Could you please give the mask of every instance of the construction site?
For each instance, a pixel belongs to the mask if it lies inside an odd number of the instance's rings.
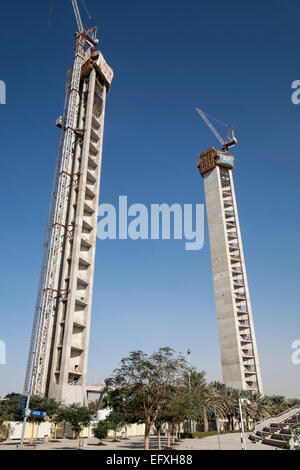
[[[99,197],[106,95],[112,83],[113,72],[97,47],[97,28],[84,29],[76,0],[72,2],[78,28],[76,36],[74,64],[68,72],[64,113],[57,121],[61,133],[43,256],[24,390],[24,394],[41,394],[69,403],[87,404],[87,393],[86,384],[95,258],[97,214]],[[228,150],[238,143],[231,128],[224,142],[204,112],[195,108],[223,146],[219,152],[212,147],[199,155],[198,168],[204,181],[217,312],[224,384],[235,388],[263,393],[247,279],[232,172],[234,165],[234,157]]]
[[[97,230],[107,94],[113,86],[114,71],[106,61],[99,43],[97,26],[84,27],[77,0],[70,0],[77,25],[75,35],[73,63],[67,72],[63,113],[55,121],[60,134],[46,228],[43,243],[42,259],[38,282],[21,405],[24,421],[2,429],[3,440],[20,441],[18,449],[22,449],[25,439],[42,440],[46,447],[49,435],[54,440],[74,437],[74,428],[42,422],[35,428],[31,407],[32,397],[45,397],[67,406],[75,404],[85,408],[92,406],[90,396],[96,397],[94,413],[96,422],[107,419],[108,413],[102,408],[108,389],[104,383],[90,385],[87,380],[90,337],[93,322],[92,307],[97,237]],[[264,390],[258,348],[254,324],[256,313],[252,309],[234,180],[234,171],[238,174],[239,162],[232,153],[239,137],[232,126],[219,121],[197,107],[197,112],[219,143],[221,148],[210,147],[200,152],[194,166],[194,174],[198,169],[203,182],[217,322],[223,385],[214,385],[218,391],[223,387],[236,390],[237,417],[227,419],[215,404],[206,404],[208,414],[203,421],[206,431],[215,431],[217,437],[210,440],[206,449],[221,450],[219,433],[240,431],[240,437],[224,437],[224,448],[230,450],[241,444],[241,449],[246,450],[246,431],[251,442],[247,444],[253,450],[260,444],[262,450],[273,448],[288,448],[287,442],[299,427],[300,407],[298,403],[272,417],[262,414],[243,418],[243,413],[252,400],[264,400]],[[138,447],[147,426],[141,419],[109,430],[107,436],[112,440],[134,438]],[[194,417],[179,423],[175,433],[172,427],[173,445],[175,445],[175,435],[182,450],[201,448],[180,444],[182,435],[196,433],[201,426]],[[84,447],[95,435],[89,424],[81,428]],[[163,421],[165,449],[170,449],[170,421]],[[191,350],[188,348],[188,391],[191,392],[191,378],[195,372],[190,363]],[[227,135],[223,138],[211,121],[227,126]],[[150,426],[152,439],[157,431],[152,421]],[[127,450],[121,444],[119,450]]]
[[[113,72],[97,48],[96,27],[89,30],[84,30],[76,0],[72,3],[78,26],[76,37],[74,64],[69,71],[66,90],[64,113],[57,123],[61,130],[61,134],[47,229],[30,348],[24,389],[24,393],[43,394],[71,403],[78,402],[86,404],[87,400],[85,387],[88,353],[95,252],[97,214],[100,183],[106,94],[109,90],[113,77]]]

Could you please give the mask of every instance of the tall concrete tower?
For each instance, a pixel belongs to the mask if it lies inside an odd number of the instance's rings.
[[[56,202],[51,221],[51,234],[45,273],[41,291],[41,302],[37,301],[37,305],[24,390],[58,399],[68,403],[78,402],[86,404],[86,381],[95,257],[97,217],[100,183],[105,108],[106,93],[109,89],[114,74],[105,61],[100,51],[96,50],[97,40],[88,35],[86,31],[77,34],[74,63],[69,74],[70,78],[67,93],[68,101],[66,119],[60,120],[64,136],[59,174],[55,196]],[[34,361],[31,359],[35,348]],[[38,309],[40,313],[37,321]]]
[[[263,393],[259,362],[247,278],[237,207],[232,172],[234,165],[234,156],[226,150],[220,151],[211,148],[199,155],[200,160],[197,165],[204,181],[211,256],[219,334],[223,379],[224,383],[228,386],[240,389]]]

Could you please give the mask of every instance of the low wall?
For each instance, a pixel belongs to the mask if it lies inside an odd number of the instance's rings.
[[[42,439],[46,435],[50,437],[51,435],[51,430],[52,424],[48,422],[34,423],[27,422],[25,430],[25,439]],[[20,440],[21,436],[23,424],[22,422],[10,422],[6,421],[1,425],[0,430],[0,438],[5,440],[8,439],[12,440],[16,439]]]

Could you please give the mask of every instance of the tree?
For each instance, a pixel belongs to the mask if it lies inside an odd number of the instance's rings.
[[[162,407],[154,423],[157,431],[158,443],[158,449],[161,450],[161,436],[160,436],[162,424],[167,422],[167,438],[168,440],[166,449],[170,449],[171,443],[171,430],[173,435],[172,444],[176,443],[175,442],[175,437],[177,437],[181,422],[182,423],[188,418],[190,409],[190,393],[185,384],[183,384],[173,388],[172,392],[169,398]]]
[[[44,396],[38,395],[33,395],[30,400],[30,408],[34,410],[45,411],[47,415],[50,419],[58,415],[60,409],[61,403],[56,401],[54,398],[49,398]],[[30,444],[33,444],[35,426],[44,421],[43,417],[32,416],[27,418],[28,422],[32,423],[32,432],[31,437]]]
[[[108,388],[113,409],[124,410],[135,422],[143,422],[145,425],[145,450],[149,450],[149,437],[151,428],[157,418],[159,413],[166,402],[170,400],[173,388],[183,382],[187,368],[187,364],[185,360],[182,356],[175,356],[175,351],[167,346],[149,356],[141,351],[130,352],[130,356],[122,359],[120,368],[116,369],[113,376],[105,381]]]
[[[298,428],[292,431],[292,436],[288,443],[287,448],[291,450],[300,450],[300,428]]]
[[[57,428],[58,424],[64,421],[64,413],[62,409],[60,408],[59,408],[56,413],[53,414],[49,420],[51,422],[54,424],[54,432],[53,439],[56,440],[57,438]]]
[[[81,439],[81,433],[85,427],[89,426],[91,419],[91,411],[87,407],[83,407],[79,404],[75,403],[64,408],[62,415],[63,419],[69,423],[76,437],[78,437],[78,446],[80,449]]]
[[[20,398],[27,398],[23,395],[12,393],[6,396],[4,400],[1,400],[0,405],[0,421],[15,421],[19,422],[23,421],[24,417],[22,414],[20,407]],[[54,399],[43,396],[37,395],[31,396],[30,404],[30,408],[36,410],[45,411],[47,415],[50,419],[54,416],[58,414],[61,404]],[[35,416],[27,417],[28,422],[32,423],[32,432],[30,441],[31,445],[33,442],[35,425],[40,423],[44,421],[44,418]]]
[[[127,436],[127,424],[132,421],[131,420],[131,413],[128,413],[126,409],[123,407],[116,407],[112,409],[111,410],[110,414],[106,418],[108,423],[109,429],[113,430],[114,432],[114,441],[117,442],[117,433],[124,425],[126,432],[126,438]]]
[[[108,429],[108,422],[105,420],[101,420],[92,428],[92,432],[93,436],[99,440],[98,445],[106,445],[101,440],[107,437]]]

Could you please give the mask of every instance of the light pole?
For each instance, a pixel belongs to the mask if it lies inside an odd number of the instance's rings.
[[[247,403],[249,406],[250,402],[248,399],[240,398],[240,397],[238,398],[239,404],[240,423],[240,428],[241,444],[241,448],[242,450],[246,450],[246,441],[245,436],[243,419],[242,408],[242,403]]]
[[[191,393],[191,359],[190,357],[191,353],[191,349],[188,349],[187,352],[188,371],[188,383],[189,393]],[[189,420],[189,427],[191,433],[192,431],[192,420]]]
[[[20,442],[18,448],[18,450],[23,450],[23,446],[25,434],[26,425],[27,421],[27,410],[29,409],[30,397],[31,395],[30,390],[29,390],[26,401],[26,406],[24,410],[24,417],[22,429]]]
[[[187,350],[188,364],[188,379],[189,393],[191,390],[191,370],[190,372],[191,366],[191,358],[190,360],[191,350],[189,349]]]
[[[219,450],[221,450],[220,436],[219,431],[219,425],[218,416],[216,411],[216,407],[214,405],[214,412],[216,420],[217,433],[218,437],[218,442]]]

